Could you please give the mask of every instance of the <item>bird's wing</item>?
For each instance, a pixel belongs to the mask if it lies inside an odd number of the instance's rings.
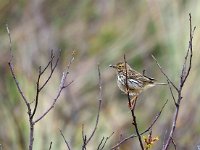
[[[129,89],[137,89],[135,90],[143,88],[143,81],[141,81],[136,78],[140,77],[135,74],[131,74],[133,73],[128,72],[127,76],[127,80]],[[124,87],[125,85],[126,87],[126,74],[127,73],[123,72],[123,76],[124,78],[123,79],[121,78],[123,81],[120,83],[124,84],[125,83]]]
[[[132,78],[136,78],[136,79],[141,81],[145,83],[154,83],[156,80],[153,78],[145,76],[138,72],[134,70],[132,70],[130,76],[132,76]]]

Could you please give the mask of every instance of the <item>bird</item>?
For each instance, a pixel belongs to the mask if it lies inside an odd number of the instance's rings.
[[[116,70],[117,78],[117,84],[120,90],[126,94],[129,93],[129,96],[131,96],[131,104],[129,104],[129,107],[133,108],[133,105],[140,94],[145,90],[149,88],[153,87],[157,85],[166,85],[166,83],[158,83],[154,78],[148,77],[131,68],[129,64],[124,62],[120,62],[114,65],[109,65],[109,67],[111,67],[115,69]],[[127,76],[127,80],[126,78]]]

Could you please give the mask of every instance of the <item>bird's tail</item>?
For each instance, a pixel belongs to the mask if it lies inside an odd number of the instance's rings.
[[[158,85],[167,85],[167,83],[160,83],[156,82],[153,84]]]

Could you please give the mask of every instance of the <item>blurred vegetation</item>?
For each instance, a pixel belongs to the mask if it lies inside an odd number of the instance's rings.
[[[90,133],[95,122],[98,105],[98,82],[97,65],[99,62],[102,73],[103,85],[103,107],[100,116],[100,120],[97,132],[88,149],[95,149],[103,136],[108,136],[114,131],[114,135],[109,141],[106,147],[107,150],[119,140],[120,136],[125,137],[133,133],[133,129],[131,123],[131,117],[127,105],[127,99],[125,95],[121,93],[117,87],[115,73],[108,65],[119,61],[123,59],[123,53],[127,55],[128,63],[140,72],[145,69],[148,76],[154,77],[159,81],[165,82],[165,79],[157,67],[150,54],[154,54],[171,79],[177,83],[180,73],[180,68],[183,62],[188,43],[189,33],[189,26],[188,15],[191,11],[193,23],[197,27],[194,39],[194,56],[191,74],[185,86],[183,95],[184,99],[182,103],[176,132],[174,137],[178,149],[197,149],[197,145],[200,145],[200,121],[199,116],[200,112],[199,101],[200,94],[199,63],[199,45],[198,43],[200,36],[199,26],[200,22],[200,1],[191,0],[191,1],[180,0],[176,1],[153,0],[149,1],[137,1],[125,0],[121,1],[113,0],[64,0],[66,1],[40,0],[28,1],[22,0],[0,0],[0,74],[1,78],[0,85],[0,143],[4,150],[13,149],[27,149],[29,132],[26,108],[17,90],[7,65],[9,58],[9,42],[5,24],[8,24],[11,32],[14,57],[15,71],[21,86],[24,92],[31,101],[34,99],[35,91],[35,84],[38,73],[38,66],[43,66],[47,63],[51,49],[57,50],[62,49],[62,58],[55,74],[40,98],[38,115],[43,112],[50,104],[56,93],[63,70],[73,49],[77,50],[77,55],[75,61],[71,69],[68,81],[72,79],[75,81],[68,89],[64,91],[55,108],[47,116],[47,117],[36,125],[35,132],[34,149],[48,149],[51,141],[53,142],[52,149],[65,149],[65,144],[58,129],[62,130],[70,144],[75,149],[80,149],[82,142],[81,127],[84,123],[86,134]],[[163,113],[153,129],[153,134],[161,139],[154,145],[153,149],[160,149],[171,125],[172,115],[175,108],[168,87],[155,87],[142,94],[139,99],[136,112],[140,129],[141,130],[145,129],[159,110],[166,99],[170,99]],[[138,148],[138,141],[133,139],[122,145],[121,149],[126,150]]]

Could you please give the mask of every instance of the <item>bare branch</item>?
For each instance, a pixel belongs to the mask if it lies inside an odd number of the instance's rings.
[[[167,99],[166,101],[159,112],[158,112],[156,116],[148,128],[139,135],[141,135],[151,130],[154,125],[160,116],[162,112],[168,101]]]
[[[11,73],[16,85],[19,92],[22,97],[22,98],[24,101],[27,107],[29,106],[29,103],[22,90],[20,86],[18,81],[14,72],[13,64],[11,62],[7,63],[9,64],[9,66]]]
[[[72,58],[70,60],[69,64],[68,64],[66,69],[63,73],[60,84],[59,89],[56,96],[53,101],[49,108],[39,117],[37,117],[39,118],[35,120],[34,123],[36,123],[43,118],[43,117],[47,115],[50,110],[54,107],[57,101],[60,96],[61,93],[63,89],[67,88],[73,81],[72,81],[66,85],[65,85],[67,77],[68,73],[69,75],[69,70],[72,63],[74,59],[74,51],[72,54]],[[54,67],[53,67],[53,72],[55,68],[54,68],[55,67],[56,67],[59,59],[57,59],[56,63]]]
[[[139,134],[142,135],[151,130],[154,125],[160,116],[162,112],[168,101],[169,100],[167,100],[162,107],[160,111],[159,111],[154,119],[150,125],[146,130]],[[123,139],[111,148],[111,150],[115,149],[125,142],[135,137],[137,137],[137,135],[134,134],[130,135],[130,136]]]
[[[11,35],[8,25],[6,23],[6,28],[8,35],[9,39],[9,43],[10,55],[10,59],[8,63],[11,73],[16,85],[19,92],[22,97],[22,98],[24,101],[28,109],[29,106],[29,103],[22,90],[17,79],[15,74],[13,65],[12,60],[13,62],[12,46],[12,42]]]
[[[192,31],[192,27],[191,14],[189,14],[190,29],[189,38],[189,44],[187,52],[185,56],[185,60],[182,67],[181,76],[180,74],[179,88],[177,92],[178,94],[176,106],[172,123],[172,126],[170,132],[166,141],[162,149],[165,150],[167,150],[171,142],[174,144],[173,141],[173,137],[176,127],[177,120],[179,112],[181,101],[183,97],[182,96],[182,90],[185,82],[188,77],[191,70],[192,64],[193,47],[192,43],[193,41],[193,36],[195,29],[195,27]],[[185,66],[189,65],[188,66],[188,67]]]
[[[52,49],[51,53],[51,57],[50,60],[46,66],[43,70],[41,70],[41,66],[39,67],[39,71],[38,78],[36,84],[36,93],[35,104],[33,112],[31,116],[31,118],[33,118],[36,112],[39,98],[39,94],[41,91],[46,85],[51,78],[54,72],[55,68],[56,68],[60,57],[61,51],[60,49],[59,55],[54,66],[52,68],[52,62],[55,56],[54,57],[53,51]],[[40,87],[40,79],[43,74],[46,70],[51,63],[51,70],[50,74],[44,84]]]
[[[168,80],[167,80],[169,87],[170,92],[172,97],[174,101],[175,107],[177,105],[174,94],[173,93],[172,88]]]
[[[137,136],[140,144],[141,149],[144,150],[144,145],[143,147],[142,139],[140,135],[136,119],[135,113],[134,112],[136,104],[136,100],[135,100],[133,108],[129,110],[131,110],[131,111],[133,122],[132,124],[134,125]],[[127,96],[129,104],[129,106],[131,106],[132,108],[131,104],[132,106],[131,102],[131,99],[129,94],[128,79],[127,67],[126,66],[127,63],[125,53],[124,56],[125,67],[126,73],[126,86]]]
[[[131,135],[130,136],[125,138],[112,147],[111,150],[114,150],[115,149],[125,142],[135,137],[137,137],[137,135],[133,134]]]
[[[103,142],[105,138],[104,136],[103,136],[97,148],[97,150],[99,150],[101,146],[101,145]]]
[[[43,70],[39,69],[42,71],[39,72],[41,75],[46,71],[50,64],[51,66],[53,61],[55,57],[54,53],[53,55],[53,50],[51,50],[51,56],[49,61],[46,66],[45,66]],[[51,67],[52,69],[52,66]],[[41,67],[40,66],[40,68],[41,68]]]
[[[72,150],[71,149],[68,142],[67,141],[61,130],[59,129],[62,136],[68,149],[68,150]]]
[[[99,84],[99,105],[97,115],[95,126],[91,134],[87,140],[86,143],[87,145],[88,143],[92,138],[93,137],[95,132],[96,132],[99,120],[100,113],[102,101],[102,83],[100,69],[98,64],[98,70]]]
[[[104,150],[103,149],[105,146],[108,140],[113,136],[114,132],[112,132],[112,134],[110,136],[106,137],[105,141],[104,142],[104,143],[100,149],[100,150]],[[98,148],[97,150],[99,150]]]
[[[141,135],[151,130],[153,126],[156,122],[160,116],[162,112],[168,101],[167,99],[166,101],[159,112],[158,112],[156,116],[150,125],[146,130],[141,133]]]
[[[47,79],[44,83],[40,88],[39,91],[41,91],[45,86],[48,82],[52,76],[54,72],[56,67],[57,67],[60,57],[61,53],[61,49],[59,52],[59,54],[56,61],[54,66],[52,66],[53,62],[53,58],[55,57],[52,52],[51,57],[51,62],[50,60],[51,67],[51,71],[48,78]],[[41,73],[42,75],[42,72]]]
[[[41,74],[41,67],[39,67],[39,73],[36,85],[36,93],[35,104],[33,112],[31,116],[31,120],[32,119],[36,112],[37,107],[38,103],[39,96],[40,90],[39,89],[39,85]]]
[[[33,109],[33,113],[30,112],[32,112],[31,107],[29,102],[25,96],[20,86],[15,74],[13,65],[12,60],[13,62],[12,48],[12,44],[11,35],[9,30],[8,25],[6,25],[6,29],[8,34],[10,44],[9,49],[10,47],[10,60],[8,63],[11,73],[16,85],[19,92],[28,110],[29,122],[29,131],[30,129],[29,138],[29,150],[32,150],[33,148],[34,134],[34,127],[35,123],[39,121],[45,116],[46,116],[49,111],[53,108],[61,93],[63,89],[69,86],[73,81],[72,81],[66,85],[66,80],[68,73],[69,75],[69,70],[70,66],[74,59],[74,53],[73,51],[72,57],[69,64],[68,63],[67,68],[63,74],[58,92],[52,103],[48,109],[40,116],[34,121],[33,122],[33,118],[36,112],[38,104],[39,96],[39,94],[41,91],[46,85],[51,78],[54,71],[57,66],[60,56],[61,51],[53,67],[53,60],[55,56],[54,55],[52,50],[51,53],[51,57],[45,68],[42,70],[40,66],[39,69],[39,73],[36,84],[37,84],[36,89],[36,96],[33,102],[35,102],[35,105]],[[42,86],[40,88],[40,79],[43,74],[50,65],[50,67],[51,71],[49,76]],[[50,147],[49,149],[51,149],[51,144]]]
[[[12,64],[13,55],[12,52],[12,42],[11,35],[8,25],[6,23],[6,28],[8,35],[9,39],[9,43],[10,57],[10,61],[8,61]]]
[[[152,57],[155,61],[157,65],[162,73],[166,78],[167,80],[176,90],[178,93],[178,89],[175,85],[169,78],[163,70],[162,68],[155,57],[152,55]]]
[[[92,131],[91,136],[90,134],[89,138],[86,138],[86,135],[84,133],[84,125],[82,125],[82,137],[83,141],[82,150],[86,150],[86,147],[87,145],[93,137],[97,129],[99,121],[100,113],[102,102],[102,82],[100,69],[98,64],[98,70],[99,84],[98,82],[99,86],[99,102],[97,115],[95,125],[93,130]]]
[[[189,39],[189,44],[188,49],[186,54],[184,63],[182,69],[182,71],[181,76],[180,81],[181,79],[180,84],[181,82],[180,86],[183,87],[186,80],[189,75],[192,65],[193,48],[193,46],[192,45],[194,32],[196,28],[195,26],[192,31],[192,27],[191,14],[189,14],[190,29],[189,36],[190,36]],[[189,62],[188,70],[186,70],[187,62],[188,60]],[[190,57],[189,55],[190,52]]]
[[[176,144],[173,138],[171,138],[174,148],[176,150]]]
[[[86,135],[84,135],[83,140],[82,150],[86,150],[86,146],[87,144],[86,143],[87,139]]]
[[[34,121],[32,122],[36,123],[42,119],[42,118],[46,116],[51,109],[54,108],[55,105],[57,101],[60,96],[63,89],[67,87],[72,83],[74,82],[72,81],[65,86],[60,86],[59,90],[57,94],[56,99],[55,97],[52,103],[48,109],[39,117]],[[63,76],[65,75],[64,73]],[[62,82],[61,85],[63,84]],[[63,81],[65,81],[64,79]]]
[[[33,146],[34,136],[33,137],[34,131],[34,123],[31,118],[31,109],[30,104],[24,94],[20,86],[15,74],[13,65],[12,60],[13,62],[12,48],[12,44],[11,35],[7,24],[6,26],[7,32],[9,37],[10,47],[10,61],[8,62],[9,68],[11,72],[11,73],[16,85],[19,92],[22,97],[23,100],[26,105],[28,111],[29,121],[29,131],[30,129],[29,138],[29,150],[32,150]]]

